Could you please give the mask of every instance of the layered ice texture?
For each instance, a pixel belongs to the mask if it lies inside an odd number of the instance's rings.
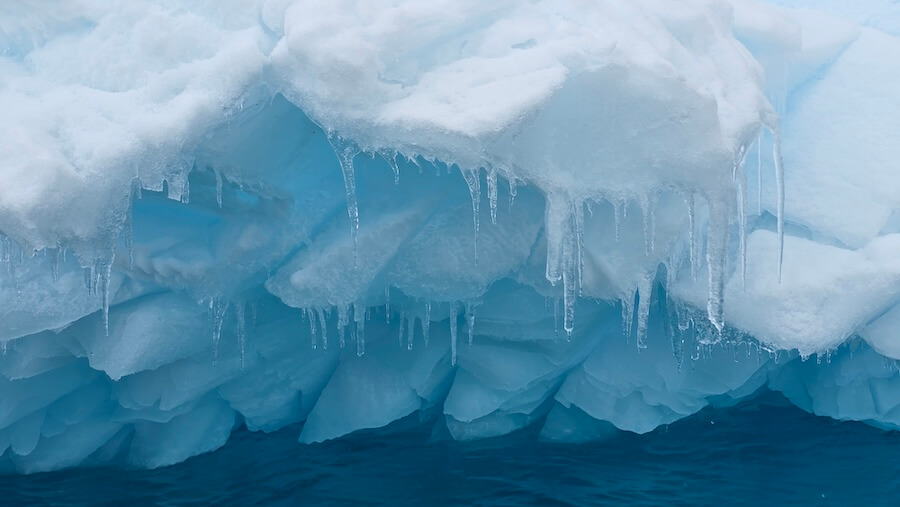
[[[725,405],[771,388],[812,413],[900,429],[900,252],[900,6],[897,2],[660,0],[619,1],[207,1],[65,2],[11,0],[0,4],[0,228],[3,234],[0,287],[0,470],[27,473],[95,463],[157,468],[220,447],[237,425],[268,432],[303,421],[298,440],[308,444],[399,421],[433,425],[435,438],[480,439],[538,426],[541,438],[569,442],[600,439],[617,431],[647,432],[713,405]]]

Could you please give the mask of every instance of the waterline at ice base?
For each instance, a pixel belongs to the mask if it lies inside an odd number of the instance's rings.
[[[11,0],[0,5],[0,473],[5,476],[98,466],[132,469],[162,468],[223,447],[233,433],[290,434],[299,461],[314,442],[378,439],[378,428],[402,426],[430,441],[461,442],[518,438],[570,454],[574,446],[620,445],[623,433],[648,434],[701,412],[745,405],[758,397],[780,396],[807,413],[893,433],[900,428],[900,23],[900,2],[827,0],[439,1],[143,1],[124,4]]]

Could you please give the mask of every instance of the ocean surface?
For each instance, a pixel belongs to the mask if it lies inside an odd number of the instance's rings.
[[[107,468],[81,469],[32,475],[0,477],[0,505],[386,505],[397,506],[456,505],[512,506],[597,505],[900,505],[900,433],[882,431],[857,422],[843,422],[812,416],[784,402],[778,395],[770,394],[728,409],[711,409],[645,435],[623,434],[594,444],[553,444],[538,441],[533,430],[487,441],[460,443],[434,437],[430,425],[397,424],[390,429],[356,434],[331,442],[307,446],[297,444],[298,426],[267,435],[238,429],[224,448],[171,467],[147,471]]]

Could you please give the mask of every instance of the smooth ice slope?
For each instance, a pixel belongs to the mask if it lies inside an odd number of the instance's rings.
[[[303,421],[299,441],[311,443],[397,422],[434,425],[436,438],[479,439],[539,424],[541,438],[571,442],[598,439],[618,430],[647,432],[711,405],[728,405],[763,388],[775,389],[809,412],[897,429],[900,238],[900,121],[898,3],[772,2],[702,0],[610,2],[229,2],[136,2],[116,8],[85,0],[60,7],[48,1],[0,4],[0,254],[0,470],[27,472],[105,463],[157,468],[221,446],[236,425],[266,432]]]

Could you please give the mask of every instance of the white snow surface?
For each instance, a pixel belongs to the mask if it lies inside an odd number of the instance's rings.
[[[900,421],[900,161],[900,4],[895,1],[707,0],[559,1],[160,0],[128,2],[13,0],[0,3],[0,424],[0,471],[26,473],[83,465],[165,466],[222,446],[235,426],[269,432],[300,422],[299,442],[317,442],[404,419],[434,425],[436,438],[479,439],[541,424],[540,438],[568,442],[602,439],[614,431],[648,432],[712,405],[730,405],[762,389],[777,390],[808,412],[898,429]]]

